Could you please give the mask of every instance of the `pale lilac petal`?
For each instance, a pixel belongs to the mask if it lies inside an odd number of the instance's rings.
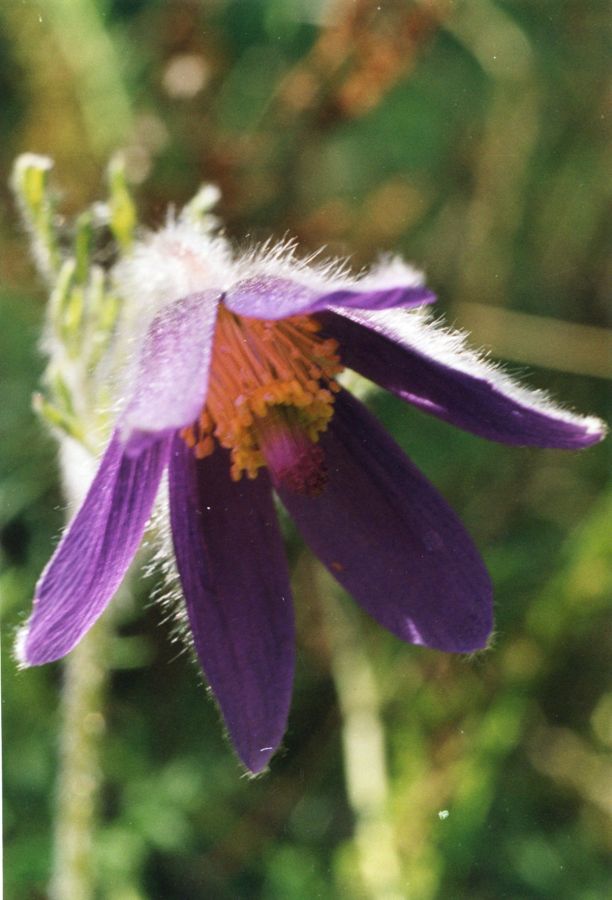
[[[83,504],[69,526],[61,542],[38,583],[31,617],[19,640],[18,654],[23,664],[38,665],[60,658],[71,650],[102,613],[121,582],[139,546],[169,454],[170,439],[163,438],[152,444],[136,458],[129,457],[122,448],[119,436],[114,434]]]
[[[340,354],[343,364],[425,411],[484,438],[509,444],[566,449],[580,449],[601,440],[606,430],[604,423],[593,417],[583,417],[558,407],[541,392],[524,389],[502,371],[463,346],[462,335],[445,332],[418,312],[361,313],[337,311],[321,316],[326,331],[340,342]]]
[[[180,438],[175,439],[170,468],[170,503],[174,548],[197,654],[223,715],[231,740],[244,764],[254,773],[262,770],[281,741],[285,730],[291,697],[294,663],[294,631],[293,608],[285,557],[268,478],[264,471],[254,480],[230,481],[229,453],[218,447],[212,455],[198,462]]]
[[[472,541],[454,513],[363,405],[344,391],[337,397],[335,412],[328,431],[321,438],[330,480],[320,497],[310,498],[280,489],[279,494],[307,543],[341,584],[380,624],[404,640],[451,652],[469,652],[485,646],[492,627],[491,581]]]
[[[184,297],[172,303],[156,316],[148,329],[138,363],[134,390],[121,421],[121,436],[130,454],[136,454],[162,434],[173,432],[196,419],[202,407],[206,394],[219,297],[217,292],[204,292]]]
[[[270,320],[275,320],[292,316],[316,313],[332,307],[377,310],[393,307],[407,308],[432,303],[436,296],[422,284],[407,284],[400,282],[378,281],[374,278],[366,278],[342,285],[314,286],[290,279],[267,275],[259,275],[239,282],[228,291],[224,298],[228,309],[241,316]]]

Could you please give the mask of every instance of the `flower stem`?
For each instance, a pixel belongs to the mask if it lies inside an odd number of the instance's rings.
[[[103,712],[109,679],[108,654],[111,632],[112,612],[107,611],[64,660],[64,679],[61,706],[60,758],[56,794],[53,865],[50,889],[51,900],[93,900],[96,882],[93,859],[94,839],[98,809],[98,797],[101,781],[99,758],[100,739],[105,727]],[[60,443],[60,464],[64,494],[74,512],[82,503],[94,474],[94,459],[78,442],[65,437]]]
[[[104,725],[102,710],[108,679],[108,669],[105,663],[108,638],[108,618],[104,616],[71,653],[65,661],[62,706],[63,723],[62,727],[55,827],[54,865],[50,892],[53,900],[91,900],[94,895],[93,837],[97,815],[97,802],[100,784],[99,741]]]
[[[342,733],[344,768],[348,799],[355,817],[355,841],[358,865],[365,896],[371,900],[401,900],[407,896],[401,885],[401,868],[394,829],[388,809],[390,795],[385,754],[385,738],[374,671],[362,641],[356,612],[333,596],[333,588],[325,591],[326,619],[332,647],[332,674],[343,718]]]

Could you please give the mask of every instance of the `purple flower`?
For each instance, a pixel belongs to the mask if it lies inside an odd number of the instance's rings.
[[[273,498],[274,489],[309,545],[345,589],[383,626],[404,640],[451,652],[469,652],[486,646],[492,627],[491,586],[481,558],[456,516],[364,406],[335,380],[344,366],[353,369],[425,411],[485,438],[510,444],[577,449],[602,439],[603,423],[561,410],[540,394],[525,390],[464,346],[462,336],[442,330],[422,308],[434,299],[419,274],[399,261],[389,261],[361,278],[295,261],[291,251],[269,249],[235,260],[223,239],[210,240],[182,224],[171,224],[141,246],[118,268],[117,279],[124,296],[137,298],[131,327],[141,327],[124,406],[91,488],[38,584],[32,616],[19,638],[18,653],[23,664],[44,664],[69,652],[105,609],[137,551],[164,473],[168,473],[170,520],[174,552],[195,648],[240,759],[252,772],[261,772],[284,735],[291,695],[294,661],[294,623],[289,578]]]

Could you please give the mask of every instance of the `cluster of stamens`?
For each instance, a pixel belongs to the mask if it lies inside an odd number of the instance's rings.
[[[231,452],[231,478],[237,482],[244,472],[250,478],[255,478],[260,467],[268,465],[272,468],[275,449],[293,444],[298,467],[299,457],[311,463],[320,456],[313,448],[333,415],[334,394],[340,389],[334,377],[342,371],[335,340],[322,337],[320,324],[311,317],[302,316],[273,321],[238,317],[221,306],[216,328],[206,404],[197,422],[181,431],[182,437],[198,458],[204,458],[213,452],[216,440]]]

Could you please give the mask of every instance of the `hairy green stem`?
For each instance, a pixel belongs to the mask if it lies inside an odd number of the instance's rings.
[[[109,677],[108,660],[108,647],[110,639],[110,621],[108,611],[71,652],[64,662],[64,680],[61,705],[60,753],[54,824],[54,849],[50,896],[54,900],[93,900],[96,880],[93,861],[94,841],[98,812],[98,799],[101,782],[99,755],[101,738],[105,725],[103,712]],[[74,512],[81,505],[94,474],[94,458],[77,442],[65,437],[60,443],[60,461],[64,493]]]
[[[108,679],[107,657],[108,621],[104,616],[71,653],[64,664],[64,687],[62,701],[62,724],[55,829],[54,865],[50,892],[53,900],[90,900],[94,895],[93,837],[97,818],[97,802],[100,785],[99,746],[100,736],[104,729],[103,705]]]
[[[342,736],[345,778],[348,798],[355,818],[355,842],[359,872],[365,897],[369,900],[402,900],[406,895],[401,884],[401,868],[395,832],[389,811],[390,792],[385,754],[385,737],[374,670],[362,640],[356,613],[351,607],[335,598],[333,590],[327,590],[324,605],[332,649],[332,674],[343,718]]]

